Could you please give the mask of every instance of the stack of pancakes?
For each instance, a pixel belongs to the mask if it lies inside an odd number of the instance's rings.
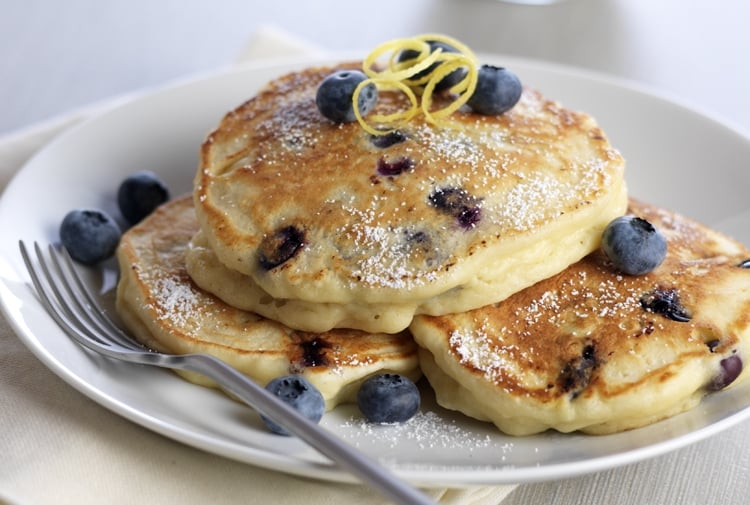
[[[352,399],[363,379],[384,370],[417,378],[423,371],[442,405],[494,423],[507,434],[529,434],[549,429],[606,433],[640,426],[692,407],[706,391],[725,388],[742,370],[750,337],[750,271],[739,266],[750,254],[744,247],[683,217],[633,201],[630,210],[660,228],[670,241],[667,260],[655,272],[634,278],[618,274],[599,252],[602,231],[611,220],[629,211],[623,160],[591,116],[571,110],[527,88],[516,106],[501,116],[483,116],[461,109],[439,127],[416,118],[385,135],[371,136],[358,123],[334,124],[319,113],[315,103],[316,87],[335,68],[312,68],[280,77],[225,117],[204,142],[193,194],[166,204],[125,234],[118,252],[122,273],[118,291],[118,310],[135,335],[151,347],[177,353],[206,352],[217,355],[262,384],[287,373],[302,373],[321,390],[329,407]],[[379,107],[398,107],[399,96],[382,92]]]

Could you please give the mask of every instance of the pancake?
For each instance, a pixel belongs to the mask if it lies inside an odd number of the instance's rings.
[[[198,229],[191,196],[187,195],[164,205],[143,221],[124,234],[117,252],[121,273],[117,291],[117,310],[123,321],[138,340],[151,348],[175,354],[208,353],[218,357],[259,383],[265,384],[273,378],[292,373],[304,376],[322,392],[328,409],[342,402],[353,401],[360,383],[372,374],[389,371],[402,374],[415,379],[420,376],[416,346],[407,331],[397,334],[373,334],[352,330],[337,330],[319,333],[296,331],[252,313],[234,308],[199,288],[192,282],[185,269],[185,253],[189,241]],[[196,374],[182,372],[183,376],[194,382],[205,385],[213,385],[211,381]]]
[[[643,426],[695,407],[705,395],[731,385],[746,376],[743,365],[750,358],[750,252],[744,246],[686,217],[634,201],[629,211],[658,227],[668,240],[668,256],[656,270],[641,276],[628,276],[617,273],[599,250],[564,271],[514,295],[504,301],[462,314],[437,317],[417,316],[410,328],[420,346],[421,367],[443,406],[495,424],[501,431],[514,435],[528,435],[552,428],[561,432],[612,433]]]
[[[231,303],[262,312],[258,290],[283,304],[290,300],[302,301],[335,327],[366,318],[359,312],[363,307],[384,304],[400,307],[406,315],[393,318],[381,310],[367,328],[373,331],[406,327],[413,314],[438,315],[468,310],[502,299],[562,270],[598,247],[603,227],[627,208],[623,160],[591,116],[570,110],[528,88],[514,108],[500,116],[483,116],[463,109],[451,115],[447,123],[436,127],[418,116],[389,135],[373,137],[357,123],[335,124],[319,114],[315,102],[316,87],[334,68],[312,68],[279,77],[254,97],[226,115],[203,144],[193,192],[204,242],[224,267],[249,278],[250,290],[234,292]],[[307,327],[294,310],[280,307],[274,317],[293,327]],[[386,112],[401,105],[398,94],[381,91],[379,105]],[[344,318],[331,317],[330,310],[344,312]]]
[[[231,306],[250,311],[300,330],[314,332],[323,332],[335,328],[351,328],[369,332],[397,333],[405,329],[412,320],[417,304],[354,304],[319,303],[293,299],[274,299],[254,282],[252,278],[224,266],[210,247],[202,232],[198,232],[192,239],[186,252],[186,261],[187,271],[193,281],[201,288],[213,294]]]

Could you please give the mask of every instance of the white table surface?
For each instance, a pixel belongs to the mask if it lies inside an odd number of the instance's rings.
[[[159,86],[171,81],[205,73],[230,65],[251,34],[263,25],[272,24],[327,50],[366,50],[387,39],[424,32],[450,33],[478,51],[515,55],[587,68],[646,84],[659,92],[750,132],[750,2],[743,0],[569,0],[546,8],[503,4],[492,0],[379,0],[375,2],[334,1],[176,0],[0,0],[0,135],[109,97]],[[703,442],[647,461],[578,478],[519,486],[503,504],[694,504],[713,503],[744,505],[750,500],[750,424],[744,423]]]

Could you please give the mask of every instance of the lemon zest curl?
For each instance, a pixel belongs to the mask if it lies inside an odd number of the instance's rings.
[[[364,130],[373,135],[385,135],[395,130],[421,113],[427,122],[436,125],[444,124],[449,116],[467,103],[476,88],[478,77],[478,65],[476,56],[467,46],[448,36],[436,34],[424,34],[410,38],[398,39],[385,42],[371,51],[363,61],[363,72],[369,77],[357,85],[352,98],[356,119]],[[385,115],[372,113],[366,120],[359,111],[358,98],[363,88],[374,83],[379,90],[398,90],[406,95],[410,104],[407,110]],[[453,99],[449,104],[434,111],[433,106],[436,86],[447,76],[462,69],[466,71],[461,80],[448,90]],[[458,52],[449,52],[439,48],[432,51],[428,42],[441,42],[453,48]],[[398,62],[398,56],[404,51],[412,51],[416,53],[415,57]],[[390,53],[384,68],[378,68],[378,62]],[[378,125],[373,127],[368,121]]]

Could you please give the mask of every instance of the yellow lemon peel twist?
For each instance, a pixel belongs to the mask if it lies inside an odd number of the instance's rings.
[[[378,129],[369,125],[362,116],[358,106],[354,106],[354,113],[357,120],[365,131],[373,135],[383,135],[412,119],[419,111],[417,96],[411,88],[402,82],[376,78],[369,78],[360,82],[353,92],[353,103],[357,104],[361,92],[368,84],[373,83],[381,89],[397,89],[403,92],[410,101],[411,107],[407,110],[385,115],[379,114],[373,114],[369,117],[375,122],[383,124],[395,124],[396,126],[390,130]]]
[[[476,56],[467,46],[448,36],[436,34],[424,34],[415,37],[388,41],[376,47],[363,61],[363,71],[369,77],[357,86],[352,97],[356,119],[364,130],[373,135],[383,135],[388,134],[416,116],[421,112],[429,123],[438,125],[467,102],[476,88],[478,77],[478,65]],[[361,114],[357,105],[360,93],[368,84],[375,84],[379,90],[394,89],[403,92],[409,100],[411,106],[406,110],[386,115],[372,114],[366,120]],[[461,80],[448,90],[455,98],[446,106],[440,109],[432,110],[435,87],[448,75],[459,69],[466,71]],[[429,42],[440,42],[454,48],[458,52],[448,52],[439,47],[432,52]],[[414,51],[418,55],[404,61],[397,61],[398,55],[405,50]],[[379,70],[376,63],[390,52],[386,67]],[[429,71],[424,76],[414,77],[425,71]],[[367,120],[381,126],[377,127],[370,125]],[[416,97],[421,94],[421,104]]]

